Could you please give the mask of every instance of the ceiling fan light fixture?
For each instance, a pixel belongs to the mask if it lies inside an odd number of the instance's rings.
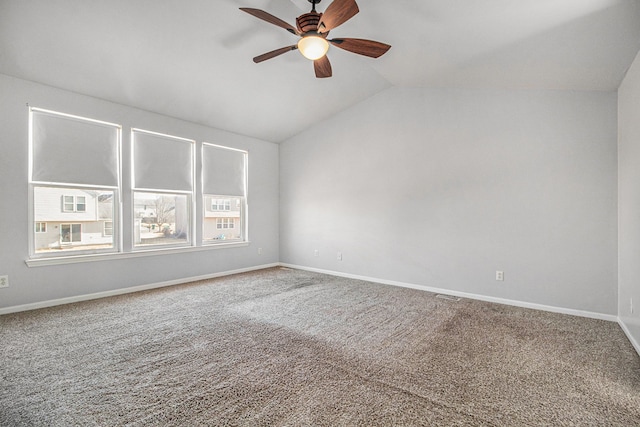
[[[324,38],[319,36],[313,35],[309,35],[301,38],[298,43],[297,46],[302,55],[306,58],[310,60],[316,60],[322,58],[327,52],[329,48],[329,42]]]
[[[358,13],[359,9],[356,0],[333,0],[323,13],[316,12],[315,7],[322,0],[308,0],[312,5],[311,12],[296,17],[296,27],[262,10],[253,8],[239,8],[243,11],[259,19],[284,29],[288,32],[301,38],[296,44],[276,49],[253,58],[253,62],[260,63],[264,61],[294,50],[299,50],[304,57],[312,61],[316,78],[326,78],[332,76],[332,68],[327,54],[330,44],[343,50],[372,58],[377,58],[386,53],[392,46],[371,40],[355,38],[335,38],[327,40],[329,32],[350,19]]]

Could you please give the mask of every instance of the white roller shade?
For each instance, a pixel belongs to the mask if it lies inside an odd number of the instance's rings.
[[[90,120],[51,113],[33,109],[32,114],[32,181],[37,182],[69,183],[74,184],[117,187],[119,170],[118,164],[119,126]]]
[[[203,194],[235,196],[245,196],[246,166],[247,152],[206,144],[203,144]]]
[[[140,189],[150,189],[176,191],[193,191],[193,169],[194,141],[135,130],[132,132],[133,156],[133,165],[134,187]]]

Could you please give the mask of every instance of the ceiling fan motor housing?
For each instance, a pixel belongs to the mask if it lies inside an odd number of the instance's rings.
[[[322,13],[312,12],[301,15],[296,18],[296,22],[298,29],[302,34],[312,32],[317,32],[318,25],[321,19]]]

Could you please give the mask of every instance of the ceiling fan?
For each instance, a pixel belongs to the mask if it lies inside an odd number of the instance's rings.
[[[329,32],[353,17],[360,11],[355,0],[334,0],[327,8],[323,14],[316,11],[316,5],[322,0],[308,0],[312,5],[311,12],[296,17],[296,27],[260,9],[248,8],[239,8],[243,11],[265,21],[285,29],[289,32],[300,37],[298,43],[294,45],[277,49],[253,58],[254,63],[258,63],[297,49],[308,59],[313,60],[316,77],[321,78],[332,77],[332,72],[331,64],[326,54],[330,44],[339,48],[358,54],[374,58],[378,58],[389,50],[392,46],[371,40],[352,38],[343,38],[327,39]]]

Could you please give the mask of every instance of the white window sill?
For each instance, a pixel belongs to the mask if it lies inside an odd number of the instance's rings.
[[[70,264],[88,262],[111,260],[136,258],[143,257],[175,254],[192,252],[196,252],[236,247],[244,247],[249,246],[250,242],[234,242],[230,243],[207,244],[202,246],[161,248],[156,248],[144,250],[137,250],[130,252],[109,253],[63,256],[43,258],[33,258],[24,261],[28,267],[36,267],[54,265]]]

